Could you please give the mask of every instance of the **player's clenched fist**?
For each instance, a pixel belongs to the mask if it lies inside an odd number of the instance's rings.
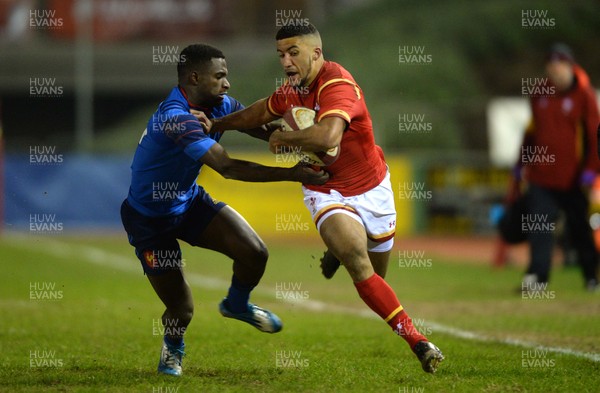
[[[317,171],[299,162],[295,167],[292,168],[294,172],[293,175],[296,181],[306,184],[321,185],[327,182],[329,178],[329,174],[322,169]]]
[[[206,116],[204,112],[193,109],[190,109],[190,113],[198,120],[203,127],[205,131],[205,133],[209,133],[212,127],[212,121]]]
[[[282,141],[281,137],[284,133],[280,130],[282,129],[278,129],[274,131],[273,131],[269,139],[269,148],[272,153],[276,154],[281,152],[281,146],[285,146],[285,145]]]

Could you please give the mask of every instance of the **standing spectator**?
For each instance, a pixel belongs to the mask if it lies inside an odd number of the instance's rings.
[[[563,44],[556,44],[551,47],[545,67],[547,77],[546,90],[537,90],[531,98],[532,119],[526,131],[516,172],[520,175],[522,167],[524,176],[528,182],[527,199],[527,214],[523,216],[523,229],[527,231],[530,248],[530,263],[523,281],[521,289],[525,291],[544,289],[549,278],[554,237],[552,231],[560,209],[564,212],[571,238],[582,268],[586,287],[590,292],[598,289],[597,269],[598,257],[588,220],[589,190],[600,167],[597,151],[596,131],[600,118],[594,90],[585,71],[576,63],[569,47]]]

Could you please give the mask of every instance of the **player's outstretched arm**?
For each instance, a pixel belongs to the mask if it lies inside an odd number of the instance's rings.
[[[210,132],[222,132],[228,130],[245,130],[257,128],[271,122],[276,119],[267,109],[267,98],[264,98],[241,110],[232,113],[226,116],[212,120],[212,127]]]
[[[318,172],[308,167],[300,165],[291,168],[273,167],[265,166],[252,162],[230,158],[224,148],[220,144],[216,143],[200,158],[200,161],[212,168],[224,177],[230,179],[252,182],[294,181],[296,181],[306,184],[324,184],[330,176],[322,170]]]
[[[281,126],[278,122],[270,122],[272,123],[265,124],[259,127],[248,129],[241,129],[237,131],[239,131],[255,138],[267,141],[269,140],[271,133]],[[206,116],[204,112],[193,109],[191,109],[190,112],[202,125],[206,131],[204,133],[209,133],[214,132],[212,129],[213,122]]]
[[[292,146],[299,147],[304,151],[325,151],[338,145],[341,141],[347,123],[342,119],[338,117],[326,117],[319,122],[305,129],[291,132],[274,131],[271,135],[269,142],[269,147],[272,152],[280,151],[279,147],[284,146]]]
[[[269,141],[271,134],[281,126],[276,122],[271,122],[260,127],[251,129],[243,129],[239,130],[239,131],[255,138],[260,139],[265,141]]]

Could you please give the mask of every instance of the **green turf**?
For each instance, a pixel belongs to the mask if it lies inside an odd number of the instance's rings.
[[[163,309],[141,272],[124,237],[70,237],[66,235],[34,238],[8,236],[0,240],[0,257],[4,265],[0,297],[0,391],[15,392],[261,392],[507,392],[594,392],[600,385],[600,362],[541,349],[504,344],[502,340],[510,338],[582,352],[600,353],[600,297],[582,291],[578,270],[555,270],[550,289],[554,299],[522,299],[514,291],[520,276],[519,270],[508,268],[502,271],[432,256],[429,267],[415,268],[401,267],[397,258],[392,258],[387,278],[416,322],[425,324],[419,327],[442,349],[447,358],[435,375],[424,374],[407,346],[380,320],[355,314],[367,309],[357,296],[345,272],[340,271],[330,282],[319,276],[317,258],[321,248],[269,242],[271,257],[266,275],[252,299],[278,313],[286,324],[282,332],[275,335],[263,334],[242,323],[220,317],[216,306],[225,293],[231,263],[218,254],[185,246],[186,269],[195,294],[196,314],[186,336],[187,349],[183,378],[164,377],[155,373],[161,337],[152,328]],[[278,299],[277,287],[293,288],[309,302],[291,303]],[[60,297],[55,300],[30,300],[30,285],[53,286],[45,295]],[[488,342],[459,338],[446,332],[448,328],[460,329],[486,336]],[[331,312],[308,311],[305,304],[317,301],[338,307]]]

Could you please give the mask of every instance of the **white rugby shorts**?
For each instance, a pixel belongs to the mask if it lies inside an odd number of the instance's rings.
[[[304,202],[310,212],[318,230],[320,231],[321,224],[329,217],[334,214],[345,214],[359,222],[365,229],[368,241],[368,251],[377,252],[385,252],[392,249],[396,223],[396,213],[393,193],[390,181],[389,170],[384,179],[378,186],[364,193],[354,196],[346,197],[332,189],[329,194],[310,190],[303,186]]]

